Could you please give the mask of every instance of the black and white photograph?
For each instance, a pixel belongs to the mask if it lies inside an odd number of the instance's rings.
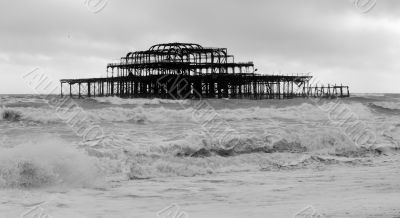
[[[0,0],[0,218],[342,218],[400,218],[400,1],[390,0],[201,0],[132,0]]]

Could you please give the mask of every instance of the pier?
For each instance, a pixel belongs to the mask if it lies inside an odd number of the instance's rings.
[[[270,75],[257,73],[253,62],[235,62],[234,56],[229,54],[226,48],[217,48],[203,47],[197,44],[187,43],[166,43],[152,46],[149,50],[143,51],[130,52],[115,63],[107,64],[107,76],[102,78],[72,79],[61,79],[61,95],[67,95],[80,98],[87,97],[117,96],[123,98],[162,98],[179,99],[202,98],[236,98],[259,99],[282,99],[314,97],[337,98],[350,97],[349,87],[341,85],[312,85],[312,75]]]

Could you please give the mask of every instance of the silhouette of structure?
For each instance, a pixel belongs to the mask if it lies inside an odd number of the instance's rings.
[[[130,52],[116,63],[107,64],[107,77],[103,78],[75,79],[61,79],[61,96],[67,93],[72,97],[78,97],[115,96],[129,98],[141,97],[148,98],[170,98],[175,99],[198,98],[238,98],[261,99],[280,99],[300,97],[349,97],[349,87],[340,85],[316,86],[311,86],[312,75],[265,75],[256,73],[253,62],[235,62],[234,56],[229,54],[226,48],[212,48],[190,43],[168,43],[151,46],[149,50],[143,51]]]

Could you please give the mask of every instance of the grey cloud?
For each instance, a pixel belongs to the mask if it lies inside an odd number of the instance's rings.
[[[237,59],[256,60],[261,72],[270,73],[279,69],[288,69],[303,72],[318,70],[317,75],[323,77],[334,69],[339,78],[344,78],[349,75],[349,83],[360,91],[369,92],[387,91],[383,85],[371,90],[355,78],[380,72],[386,75],[381,78],[398,75],[399,66],[396,60],[399,54],[400,2],[395,0],[379,1],[369,13],[362,13],[354,7],[351,0],[314,0],[306,1],[284,0],[275,1],[257,0],[248,1],[230,0],[211,0],[195,1],[183,0],[109,1],[105,9],[97,13],[91,13],[84,5],[84,1],[50,0],[31,1],[27,0],[5,0],[0,2],[0,54],[6,54],[8,58],[0,58],[0,64],[12,66],[31,66],[40,64],[50,68],[59,78],[68,75],[67,71],[74,70],[74,75],[91,76],[105,69],[105,60],[111,61],[122,56],[128,51],[146,49],[153,44],[169,41],[186,41],[195,42],[208,46],[218,46],[227,47],[237,55]],[[103,60],[97,64],[92,60]]]

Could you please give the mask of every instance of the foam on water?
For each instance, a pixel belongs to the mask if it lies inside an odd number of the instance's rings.
[[[262,108],[258,107],[229,109],[217,109],[211,112],[207,111],[198,110],[192,107],[187,107],[183,109],[179,109],[164,107],[158,107],[154,108],[141,106],[128,108],[122,107],[110,107],[99,109],[85,110],[90,117],[90,118],[96,121],[110,121],[123,122],[136,121],[140,123],[151,122],[200,122],[196,117],[200,114],[214,113],[218,119],[222,119],[226,121],[239,121],[264,120],[278,119],[306,121],[312,121],[325,120],[330,116],[334,116],[336,104],[330,103],[318,106],[307,103],[300,104],[302,105],[278,108],[270,107]],[[366,107],[360,103],[355,103],[353,104],[344,106],[349,107],[358,118],[365,119],[371,115],[371,111]]]
[[[398,149],[400,140],[400,120],[385,110],[397,110],[397,104],[393,101],[363,102],[369,99],[362,97],[364,101],[348,99],[343,100],[303,101],[277,103],[245,101],[247,105],[240,107],[228,100],[208,101],[214,110],[197,110],[193,102],[156,99],[136,99],[98,98],[94,101],[85,101],[82,110],[89,122],[102,127],[106,135],[97,142],[81,142],[71,141],[67,142],[56,139],[26,143],[15,147],[1,148],[0,163],[4,166],[0,170],[0,184],[4,187],[34,187],[44,185],[71,184],[86,185],[89,180],[85,175],[95,179],[97,174],[109,176],[118,174],[131,179],[170,176],[192,176],[212,173],[267,169],[282,169],[282,166],[302,166],[307,167],[314,164],[343,163],[336,157],[353,158],[373,157],[387,150],[381,147]],[[0,111],[11,110],[21,114],[20,121],[0,121],[2,127],[7,128],[13,123],[37,122],[41,131],[46,132],[46,125],[58,124],[53,128],[61,132],[69,129],[68,125],[61,129],[62,120],[55,110],[49,107],[24,107],[4,107]],[[354,123],[360,122],[376,134],[376,142],[367,146],[356,145],[343,124],[350,121],[348,116],[342,116],[344,111],[354,116]],[[203,113],[211,116],[236,130],[235,134],[221,140],[205,132],[197,118]],[[61,114],[65,117],[72,116],[77,110],[66,110]],[[99,104],[94,107],[89,104]]]
[[[45,103],[46,101],[44,97],[45,96],[33,95],[15,95],[11,96],[5,95],[0,95],[0,104],[3,105],[9,104],[26,103]]]
[[[157,98],[151,99],[140,98],[130,99],[124,99],[117,97],[98,97],[94,99],[98,102],[107,103],[115,105],[151,105],[170,104],[180,104],[185,105],[190,103],[190,101],[188,100],[179,100],[161,99]]]
[[[0,148],[0,187],[7,188],[29,188],[53,186],[61,185],[66,186],[93,186],[100,177],[100,173],[99,169],[96,165],[96,160],[88,156],[83,152],[73,147],[64,141],[54,138],[49,138],[36,141],[29,142],[13,147],[4,147]]]
[[[217,117],[229,121],[256,120],[265,119],[281,119],[305,121],[327,119],[328,116],[333,116],[338,105],[334,103],[327,103],[320,105],[316,105],[308,103],[304,103],[299,105],[278,108],[272,107],[258,107],[227,109],[217,109],[211,112],[219,116]],[[190,106],[180,109],[165,107],[146,107],[142,106],[132,107],[121,107],[111,106],[98,109],[83,109],[84,113],[93,121],[124,122],[135,121],[139,122],[146,121],[156,122],[179,121],[196,121],[195,116],[200,113],[211,113],[207,111],[202,111]],[[74,109],[58,112],[54,109],[46,107],[37,108],[33,107],[13,107],[11,108],[0,108],[0,112],[7,110],[13,110],[21,114],[23,120],[39,122],[45,124],[63,121],[59,118],[73,116],[78,111]],[[360,103],[353,103],[351,104],[343,104],[341,106],[350,108],[359,118],[368,118],[371,114],[369,108]]]
[[[353,93],[350,95],[358,97],[383,97],[386,95],[382,93]]]
[[[394,111],[400,111],[400,102],[374,102],[370,104],[371,106],[380,107],[380,108]]]
[[[142,147],[131,145],[127,139],[124,144],[124,154],[117,157],[124,160],[122,165],[124,175],[131,179],[138,179],[171,176],[192,176],[224,172],[251,171],[263,169],[277,169],[277,166],[291,165],[293,167],[306,167],[317,163],[318,166],[334,162],[341,163],[341,161],[324,161],[328,158],[319,158],[322,156],[329,156],[331,160],[341,157],[351,158],[347,161],[352,162],[352,158],[359,158],[372,157],[380,153],[372,149],[355,147],[352,143],[338,132],[333,135],[328,130],[325,135],[323,134],[318,137],[312,137],[312,135],[303,135],[300,137],[287,134],[282,134],[278,136],[270,135],[244,138],[242,137],[233,138],[229,141],[223,142],[210,138],[205,135],[197,134],[188,135],[187,137]],[[298,166],[294,166],[293,161],[298,160]],[[314,157],[305,163],[302,159],[308,159]],[[97,156],[104,156],[97,154],[93,152]],[[362,162],[359,159],[355,162]]]
[[[139,123],[154,122],[181,121],[187,121],[192,119],[191,109],[180,110],[164,108],[165,107],[153,108],[145,108],[138,106],[140,107],[129,108],[109,107],[109,108],[89,110],[86,111],[88,115],[92,120],[100,121],[104,121],[111,122],[109,121],[122,122],[129,122],[131,121]]]

